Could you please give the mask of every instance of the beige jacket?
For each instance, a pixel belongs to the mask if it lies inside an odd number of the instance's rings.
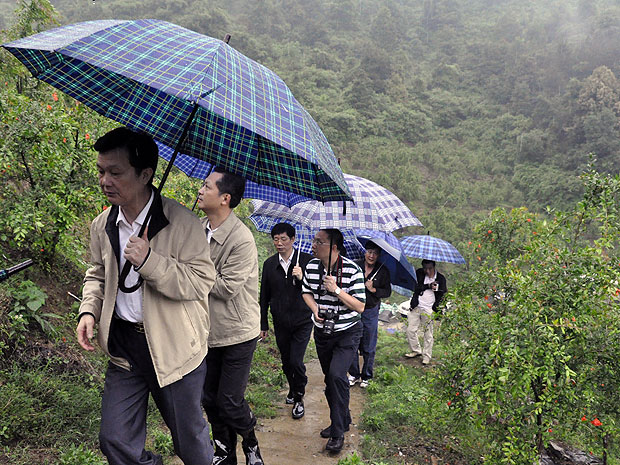
[[[142,267],[138,270],[143,279],[143,319],[148,344],[159,385],[163,387],[176,381],[199,366],[206,355],[209,330],[209,309],[207,297],[214,283],[215,273],[204,231],[198,218],[189,210],[172,200],[156,196],[154,202],[154,211],[148,229],[151,251]],[[108,344],[110,326],[114,310],[118,286],[119,268],[115,250],[119,251],[118,232],[115,222],[119,209],[113,206],[101,214],[91,223],[91,255],[92,265],[88,270],[84,279],[83,298],[79,311],[92,313],[99,326],[97,337],[100,346],[116,365],[129,370],[130,366],[126,359],[110,355]]]
[[[260,309],[258,301],[258,257],[254,238],[251,232],[232,211],[227,219],[213,232],[210,245],[211,257],[216,269],[215,283],[209,295],[211,326],[209,341],[209,347],[221,347],[248,341],[259,336],[260,330]],[[206,227],[207,217],[202,219],[203,227]]]

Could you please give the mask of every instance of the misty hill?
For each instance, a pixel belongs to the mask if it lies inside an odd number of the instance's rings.
[[[64,23],[107,18],[161,18],[218,38],[232,33],[231,45],[277,72],[323,128],[346,172],[370,178],[395,192],[417,214],[430,232],[460,244],[466,241],[471,225],[493,208],[525,205],[535,211],[548,206],[563,207],[580,195],[578,177],[591,152],[596,153],[598,169],[616,172],[620,156],[620,60],[620,9],[613,0],[553,0],[542,2],[527,0],[217,0],[52,0]]]

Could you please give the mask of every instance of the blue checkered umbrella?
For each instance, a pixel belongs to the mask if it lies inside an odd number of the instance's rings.
[[[401,243],[407,256],[412,257],[444,262],[460,264],[465,264],[466,261],[454,246],[446,241],[429,235],[415,235],[401,238]]]
[[[297,101],[283,81],[273,72],[238,52],[223,42],[166,22],[157,20],[102,20],[80,23],[57,28],[2,45],[28,67],[34,77],[50,84],[98,112],[132,129],[149,133],[159,142],[195,159],[208,162],[240,175],[253,182],[321,201],[343,200],[349,197],[349,191],[329,143],[314,120]]]
[[[389,232],[409,226],[422,226],[421,222],[397,196],[378,184],[361,177],[345,174],[345,178],[353,198],[354,202],[346,201],[346,214],[343,215],[343,209],[342,202],[326,202],[308,201],[296,204],[290,208],[279,204],[253,199],[254,213],[280,219],[288,220],[293,224],[299,224],[311,230],[326,228],[336,228],[341,230],[366,229]]]

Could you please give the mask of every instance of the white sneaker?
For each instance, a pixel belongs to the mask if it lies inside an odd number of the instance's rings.
[[[360,381],[360,378],[357,378],[349,374],[348,377],[349,384],[350,386],[354,386],[356,383]]]
[[[367,388],[369,384],[369,380],[361,380],[360,384],[360,388]]]
[[[425,358],[427,357],[423,358],[422,363],[424,365],[429,365],[431,361],[430,358]]]

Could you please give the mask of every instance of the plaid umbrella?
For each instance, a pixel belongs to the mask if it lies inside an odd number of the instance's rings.
[[[259,199],[288,206],[292,206],[298,203],[310,200],[312,200],[301,195],[281,190],[274,187],[258,184],[246,178],[244,198]],[[197,159],[193,157],[183,154],[178,154],[174,160],[174,165],[180,169],[189,176],[200,179],[204,179],[212,172],[214,165],[206,161]],[[174,150],[167,146],[158,142],[160,156],[167,161],[169,161],[174,158]]]
[[[421,223],[396,195],[378,184],[361,177],[345,174],[344,176],[352,194],[354,202],[346,201],[346,212],[344,216],[341,202],[326,202],[308,201],[297,204],[289,208],[283,205],[257,200],[252,201],[255,214],[288,220],[293,224],[300,224],[311,230],[326,228],[336,228],[341,230],[366,229],[389,232],[409,226],[421,226]]]
[[[359,260],[363,259],[366,251],[364,246],[370,239],[384,251],[378,259],[389,270],[393,290],[401,294],[410,296],[416,282],[415,271],[407,260],[401,245],[397,238],[392,234],[374,230],[341,230],[344,237],[344,245],[347,257],[353,260]],[[318,229],[314,230],[293,222],[263,215],[253,214],[249,217],[259,232],[269,233],[276,224],[284,222],[293,225],[296,231],[296,247],[301,251],[312,254],[312,241]]]
[[[446,241],[429,235],[415,235],[401,238],[401,243],[407,256],[412,257],[444,262],[460,264],[465,264],[466,261],[454,246]]]
[[[157,20],[103,20],[67,25],[2,45],[27,67],[35,77],[50,84],[98,112],[132,129],[149,133],[158,141],[198,160],[204,160],[240,175],[256,183],[321,201],[343,200],[349,197],[348,189],[332,149],[317,124],[297,101],[282,80],[273,72],[238,52],[223,42],[166,22]]]

